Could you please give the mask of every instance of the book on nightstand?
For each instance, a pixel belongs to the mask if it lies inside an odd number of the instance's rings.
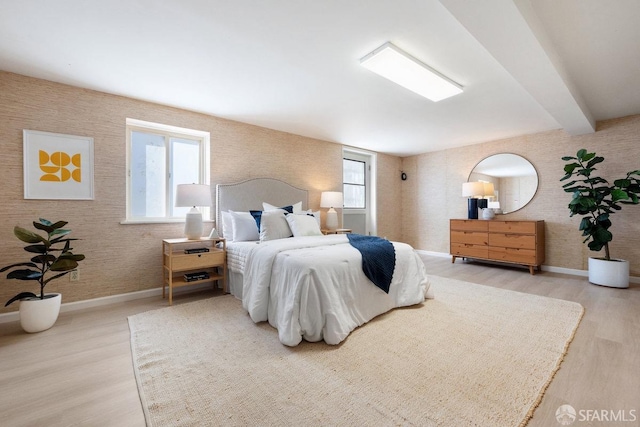
[[[193,273],[185,273],[183,277],[186,282],[208,279],[210,277],[208,272],[197,272]]]

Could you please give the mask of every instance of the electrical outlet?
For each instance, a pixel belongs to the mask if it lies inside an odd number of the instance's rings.
[[[80,277],[78,268],[77,270],[76,268],[75,270],[72,270],[69,274],[71,283],[72,282],[74,282],[79,281],[79,277]]]

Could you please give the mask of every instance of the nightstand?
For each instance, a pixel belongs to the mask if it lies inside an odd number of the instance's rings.
[[[185,238],[169,239],[163,239],[163,299],[165,295],[165,289],[168,285],[169,305],[172,305],[172,296],[174,287],[188,286],[208,282],[222,282],[223,293],[227,293],[226,270],[226,240],[222,238],[216,238],[212,239],[204,237],[198,240],[189,240]]]
[[[331,230],[327,229],[322,229],[321,232],[326,235],[333,234],[345,234],[352,233],[352,229],[342,228],[338,228],[340,229],[335,229]]]

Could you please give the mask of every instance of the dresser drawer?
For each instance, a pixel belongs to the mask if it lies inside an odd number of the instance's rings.
[[[485,245],[478,245],[458,243],[451,243],[450,247],[451,251],[451,255],[460,257],[481,258],[487,258],[488,254],[488,247]]]
[[[489,233],[488,237],[489,246],[505,247],[510,248],[535,249],[536,241],[535,235],[517,234]]]
[[[532,221],[489,221],[489,232],[512,233],[517,233],[536,234],[536,222]]]
[[[498,261],[505,261],[531,265],[536,265],[536,253],[534,249],[521,249],[515,248],[493,247],[489,247],[488,253],[490,259]]]
[[[173,256],[171,269],[175,271],[194,269],[212,266],[213,265],[223,265],[225,261],[225,253],[222,251],[211,251],[211,252],[192,254],[182,254]]]
[[[484,232],[488,231],[488,221],[478,220],[450,220],[450,229],[460,231],[484,231]]]
[[[460,243],[482,245],[487,245],[488,241],[488,233],[484,232],[462,231],[456,231],[452,230],[450,234],[450,239],[451,243]]]

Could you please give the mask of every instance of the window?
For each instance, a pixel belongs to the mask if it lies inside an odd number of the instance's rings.
[[[173,206],[177,184],[193,183],[208,184],[210,180],[209,134],[205,132],[131,119],[127,119],[127,221],[136,222],[170,221],[183,219],[190,208]],[[210,218],[209,207],[201,208],[204,218]]]
[[[344,209],[366,209],[366,162],[357,160],[343,158],[343,183],[344,205]]]

